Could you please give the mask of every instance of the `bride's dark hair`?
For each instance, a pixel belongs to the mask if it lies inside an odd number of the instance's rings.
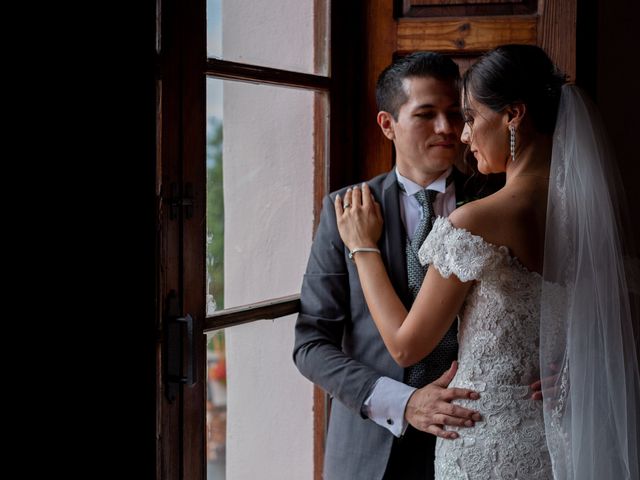
[[[524,103],[535,127],[539,132],[551,134],[554,130],[562,85],[566,83],[566,78],[539,46],[511,44],[498,47],[484,55],[466,71],[462,78],[463,96],[463,107],[468,108],[469,94],[473,95],[474,99],[499,113],[509,105],[520,102]]]

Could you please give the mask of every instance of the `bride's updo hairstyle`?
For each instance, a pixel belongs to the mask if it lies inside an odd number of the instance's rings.
[[[550,134],[554,131],[562,86],[566,81],[565,77],[553,63],[542,49],[536,46],[512,44],[498,47],[484,55],[466,71],[462,78],[463,96],[463,107],[468,108],[470,94],[478,101],[496,112],[500,112],[509,105],[516,103],[524,103],[536,130],[541,133]]]

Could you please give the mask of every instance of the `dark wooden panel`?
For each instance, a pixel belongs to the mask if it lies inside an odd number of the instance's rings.
[[[548,0],[541,3],[540,19],[538,30],[538,44],[543,48],[551,58],[571,80],[575,80],[576,74],[576,40],[577,2],[562,0]]]
[[[537,0],[420,0],[399,0],[400,5],[399,10],[399,17],[428,17],[461,16],[513,15],[534,14],[537,10]]]
[[[328,174],[328,190],[332,191],[357,180],[356,167],[357,169],[356,157],[361,150],[357,147],[359,138],[360,126],[358,115],[361,102],[362,80],[365,59],[363,53],[365,18],[361,2],[337,0],[331,0],[331,66],[330,125],[329,148],[330,162]]]
[[[361,129],[362,135],[360,144],[362,153],[360,164],[360,174],[358,180],[364,180],[389,170],[392,165],[392,142],[384,137],[376,121],[377,111],[375,96],[375,90],[377,78],[383,69],[392,62],[393,56],[396,51],[396,23],[393,18],[392,3],[387,0],[370,0],[365,3],[366,30],[365,35],[366,41],[364,55],[365,61],[363,78],[359,82],[365,92],[361,117]]]
[[[473,18],[402,20],[398,22],[397,37],[397,51],[402,52],[409,52],[419,50],[427,50],[452,53],[457,52],[483,52],[502,44],[513,43],[536,44],[537,38],[537,26],[538,20],[536,16],[515,16],[513,17],[479,17]]]
[[[625,192],[618,192],[624,201],[624,193],[627,199],[630,232],[635,236],[636,255],[640,246],[640,191],[637,184],[640,177],[640,162],[638,162],[638,113],[640,109],[640,91],[635,86],[640,74],[640,66],[637,61],[636,45],[638,32],[637,21],[640,16],[640,3],[626,0],[598,0],[593,15],[597,12],[598,16],[594,18],[596,41],[593,45],[578,43],[578,52],[584,50],[579,60],[587,56],[594,57],[595,93],[594,97],[602,114],[622,178]],[[637,353],[640,356],[640,331],[636,331]],[[584,7],[582,1],[578,6],[579,12]],[[577,77],[580,87],[585,84]]]
[[[180,42],[179,5],[174,0],[163,0],[161,4],[161,19],[158,37],[160,43],[157,128],[159,132],[159,138],[157,144],[157,155],[159,160],[157,194],[162,200],[159,204],[158,245],[159,282],[158,287],[159,316],[164,317],[167,308],[166,301],[171,291],[178,291],[180,283],[179,245],[180,227],[178,221],[170,218],[169,207],[173,186],[179,184],[181,176],[180,167],[180,96],[181,74],[179,67],[181,62]],[[169,401],[165,395],[164,364],[164,354],[162,342],[163,320],[158,319],[158,329],[156,333],[157,348],[156,352],[157,388],[156,407],[158,414],[156,437],[157,458],[156,475],[159,480],[179,480],[182,446],[180,417],[181,413],[179,402]]]
[[[191,217],[183,209],[181,248],[182,284],[182,314],[192,313],[194,335],[202,332],[205,310],[205,288],[206,163],[206,131],[203,127],[206,123],[206,80],[203,61],[206,57],[206,24],[200,20],[206,17],[206,0],[193,0],[189,2],[180,2],[181,44],[181,124],[182,195],[189,195],[187,184],[192,186],[193,202]],[[205,391],[206,373],[206,337],[202,336],[194,344],[193,360],[195,364],[195,384],[188,386],[182,384],[180,398],[182,405],[180,424],[183,434],[181,480],[206,478],[205,430],[204,421],[206,413]]]

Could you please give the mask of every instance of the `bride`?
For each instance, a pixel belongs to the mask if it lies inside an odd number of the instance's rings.
[[[437,218],[420,251],[420,261],[431,266],[409,313],[395,294],[376,248],[382,229],[381,212],[366,183],[347,192],[343,201],[337,196],[335,206],[340,234],[356,265],[369,310],[389,351],[398,364],[409,367],[429,353],[438,343],[459,313],[459,369],[450,386],[473,389],[481,394],[478,407],[485,420],[468,429],[447,428],[436,443],[436,479],[638,479],[638,424],[639,378],[631,324],[635,314],[624,271],[622,232],[619,225],[620,206],[616,204],[617,180],[601,129],[588,103],[574,86],[569,86],[542,49],[534,46],[506,45],[487,53],[463,75],[462,100],[465,125],[461,138],[475,156],[481,174],[506,172],[506,186],[491,196],[463,205],[446,218]],[[527,385],[537,378],[543,378],[544,402],[533,400]]]

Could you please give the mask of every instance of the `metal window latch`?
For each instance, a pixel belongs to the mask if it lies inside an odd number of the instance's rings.
[[[177,218],[180,210],[183,207],[185,218],[190,219],[193,215],[193,185],[190,183],[186,183],[184,187],[184,194],[180,194],[178,183],[171,183],[171,196],[168,200],[170,208],[169,213],[172,220]]]
[[[193,317],[189,313],[181,317],[178,298],[176,291],[172,290],[169,294],[167,301],[167,314],[164,328],[165,368],[165,375],[166,395],[169,401],[175,401],[180,385],[192,386],[196,383],[195,364],[194,358],[195,350],[195,341]]]

